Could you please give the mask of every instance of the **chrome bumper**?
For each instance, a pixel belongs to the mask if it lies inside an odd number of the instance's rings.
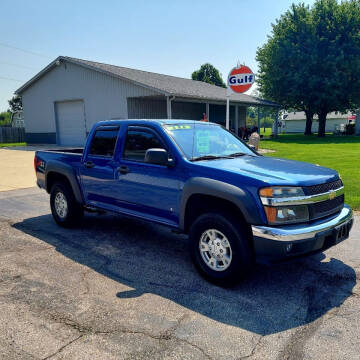
[[[353,215],[351,208],[345,204],[344,207],[338,215],[326,221],[323,220],[314,222],[310,225],[290,225],[282,227],[253,226],[252,227],[253,236],[259,238],[283,242],[290,242],[302,240],[313,239],[319,234],[334,229],[348,222],[352,221]]]

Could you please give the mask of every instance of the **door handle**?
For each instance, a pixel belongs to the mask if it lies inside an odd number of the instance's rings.
[[[126,174],[130,172],[130,169],[126,166],[123,165],[123,166],[118,167],[117,170],[119,172],[122,174]]]
[[[95,164],[91,161],[87,161],[84,165],[86,166],[84,167],[91,168],[95,166]]]

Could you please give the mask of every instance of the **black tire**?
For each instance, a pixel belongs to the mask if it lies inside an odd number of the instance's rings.
[[[74,196],[73,192],[71,188],[68,184],[63,182],[59,182],[54,184],[51,189],[50,196],[50,204],[51,210],[53,217],[57,224],[63,227],[72,227],[79,224],[83,216],[84,212],[82,205],[77,202]],[[68,209],[64,212],[64,216],[60,216],[59,210],[57,210],[55,204],[57,195],[61,197],[61,193],[64,198]]]
[[[249,275],[253,267],[254,261],[254,254],[252,245],[248,230],[247,225],[236,219],[229,214],[223,213],[207,213],[202,215],[193,222],[190,228],[189,237],[189,242],[190,254],[195,266],[202,276],[209,281],[218,285],[226,287],[234,285]],[[229,265],[225,265],[225,262],[221,261],[218,263],[228,267],[226,269],[218,271],[214,270],[208,266],[203,257],[199,248],[200,240],[205,232],[210,229],[214,229],[222,233],[227,239],[230,244],[232,258]]]

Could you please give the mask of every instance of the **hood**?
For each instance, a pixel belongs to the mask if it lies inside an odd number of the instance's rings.
[[[246,155],[232,159],[224,159],[200,161],[196,164],[210,168],[235,173],[254,178],[272,185],[286,185],[309,186],[334,181],[339,178],[337,171],[317,165],[299,161],[268,157],[264,156],[255,156]]]

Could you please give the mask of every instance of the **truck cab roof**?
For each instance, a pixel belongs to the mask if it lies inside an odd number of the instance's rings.
[[[126,123],[127,124],[132,123],[137,124],[141,124],[145,123],[148,124],[161,125],[170,124],[168,125],[174,124],[172,125],[179,124],[190,124],[199,123],[199,122],[198,120],[175,119],[120,119],[118,120],[107,120],[101,121],[97,123],[97,126],[106,125],[118,125]],[[203,126],[204,125],[215,125],[220,126],[219,124],[211,122],[200,122]]]

